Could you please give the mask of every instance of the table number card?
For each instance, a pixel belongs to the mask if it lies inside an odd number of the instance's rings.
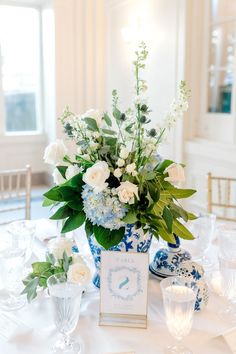
[[[106,251],[102,251],[101,256],[101,278],[100,301],[100,325],[109,325],[147,328],[147,298],[148,276],[148,270],[149,258],[147,253],[120,252]]]

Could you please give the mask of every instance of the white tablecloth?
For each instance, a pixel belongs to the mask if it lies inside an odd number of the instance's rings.
[[[84,354],[100,354],[114,352],[122,352],[133,351],[137,354],[161,354],[166,346],[174,342],[165,325],[162,302],[160,291],[159,281],[150,274],[149,287],[148,316],[148,329],[140,329],[113,327],[102,327],[98,325],[99,307],[99,291],[91,285],[83,297],[81,305],[81,312],[78,324],[73,336],[79,336],[83,342]],[[0,354],[49,354],[53,343],[57,340],[57,334],[53,322],[50,300],[45,294],[41,294],[41,296],[13,314],[27,326],[19,326],[14,336],[8,341],[2,339],[0,333]],[[233,326],[229,323],[223,322],[218,313],[224,306],[220,297],[211,293],[209,306],[201,312],[195,314],[193,329],[189,335],[184,341],[185,345],[192,349],[194,354],[230,354],[231,352],[227,345],[222,338],[216,337]]]
[[[74,334],[82,339],[84,348],[84,354],[101,354],[109,352],[123,352],[132,350],[137,354],[162,354],[166,345],[174,342],[168,331],[164,322],[162,302],[160,294],[159,282],[151,276],[149,283],[148,329],[137,329],[113,327],[102,327],[98,326],[99,301],[99,291],[95,289],[90,290],[84,295],[81,305],[81,312],[79,322]],[[19,318],[28,328],[19,328],[11,340],[7,342],[0,338],[0,354],[14,354],[18,353],[27,354],[49,354],[52,343],[56,340],[57,334],[53,322],[50,303],[50,298],[43,296],[13,314]],[[221,332],[231,328],[231,324],[225,323],[218,317],[217,312],[222,305],[217,296],[211,296],[211,300],[207,309],[200,313],[196,313],[193,328],[190,334],[185,340],[185,344],[192,349],[195,354],[227,354],[231,353],[223,339],[219,338],[214,338]]]

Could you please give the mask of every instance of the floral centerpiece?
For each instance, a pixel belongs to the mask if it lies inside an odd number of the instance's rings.
[[[112,93],[112,113],[90,110],[81,115],[74,114],[67,107],[60,119],[66,134],[77,144],[77,151],[72,157],[62,140],[57,140],[46,148],[44,158],[45,162],[54,165],[53,177],[56,185],[45,194],[44,206],[55,205],[59,207],[50,219],[57,220],[63,219],[63,226],[61,232],[65,234],[84,225],[89,242],[93,239],[104,249],[122,250],[118,246],[124,239],[124,235],[133,234],[134,230],[142,230],[143,235],[153,235],[157,238],[161,238],[170,243],[175,243],[176,235],[185,239],[193,239],[193,236],[180,220],[187,221],[196,217],[183,209],[178,200],[189,197],[195,192],[194,190],[177,188],[175,184],[184,181],[184,166],[171,161],[162,159],[158,153],[158,148],[165,138],[166,134],[177,120],[187,110],[190,93],[184,81],[180,83],[178,98],[174,100],[163,121],[162,126],[150,127],[150,115],[151,111],[146,98],[147,85],[141,74],[148,54],[145,44],[141,43],[135,54],[134,68],[135,82],[135,95],[132,107],[123,112],[119,107],[119,99],[116,89]],[[147,251],[148,247],[134,248],[126,241],[124,250],[131,248],[140,251]],[[91,248],[94,254],[95,247],[93,242]]]
[[[60,207],[51,218],[55,220],[64,219],[62,234],[74,230],[84,224],[88,238],[93,234],[99,243],[106,249],[118,244],[121,240],[124,234],[126,224],[134,224],[138,227],[142,227],[146,232],[150,231],[157,238],[161,237],[168,242],[175,242],[174,234],[186,239],[193,239],[192,235],[181,222],[180,218],[185,221],[195,217],[183,209],[177,199],[190,197],[195,191],[191,189],[184,189],[176,188],[173,183],[184,181],[184,171],[182,165],[169,160],[163,160],[157,154],[158,148],[168,131],[188,107],[189,92],[184,81],[180,82],[179,97],[172,103],[162,126],[154,128],[149,126],[150,121],[149,116],[151,111],[145,98],[146,82],[141,78],[140,73],[145,67],[145,61],[148,54],[145,44],[141,43],[134,62],[135,84],[135,95],[133,107],[128,109],[124,112],[119,109],[119,99],[115,89],[113,93],[112,117],[106,112],[101,113],[96,110],[90,110],[82,115],[76,115],[67,108],[60,119],[68,136],[77,143],[77,152],[73,157],[69,157],[67,149],[62,141],[58,140],[46,148],[44,158],[46,163],[53,164],[55,168],[53,175],[56,185],[45,194],[44,206],[60,204]]]

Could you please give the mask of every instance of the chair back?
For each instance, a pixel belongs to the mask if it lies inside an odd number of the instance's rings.
[[[209,213],[215,213],[219,219],[230,221],[236,221],[236,178],[220,177],[214,176],[210,173],[208,173],[207,204],[207,208]]]
[[[31,219],[31,168],[28,164],[25,168],[21,169],[10,170],[0,171],[0,213],[6,213],[20,210],[25,209],[24,219]],[[9,220],[0,221],[0,225],[9,222]]]

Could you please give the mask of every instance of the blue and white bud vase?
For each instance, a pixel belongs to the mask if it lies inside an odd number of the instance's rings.
[[[141,252],[146,253],[149,249],[151,244],[152,238],[152,234],[148,232],[145,234],[142,228],[136,229],[134,224],[127,224],[125,230],[124,236],[118,245],[114,246],[109,249],[110,251],[129,252]],[[95,236],[93,234],[88,240],[91,251],[96,269],[96,272],[93,278],[93,282],[96,287],[100,288],[100,274],[101,252],[103,250],[105,250],[96,240]]]
[[[167,243],[167,248],[162,248],[157,251],[152,262],[149,267],[150,272],[154,274],[158,279],[162,279],[167,277],[176,275],[176,271],[179,266],[182,262],[190,260],[191,256],[189,252],[185,250],[180,247],[180,240],[178,236],[175,236],[176,244]]]

